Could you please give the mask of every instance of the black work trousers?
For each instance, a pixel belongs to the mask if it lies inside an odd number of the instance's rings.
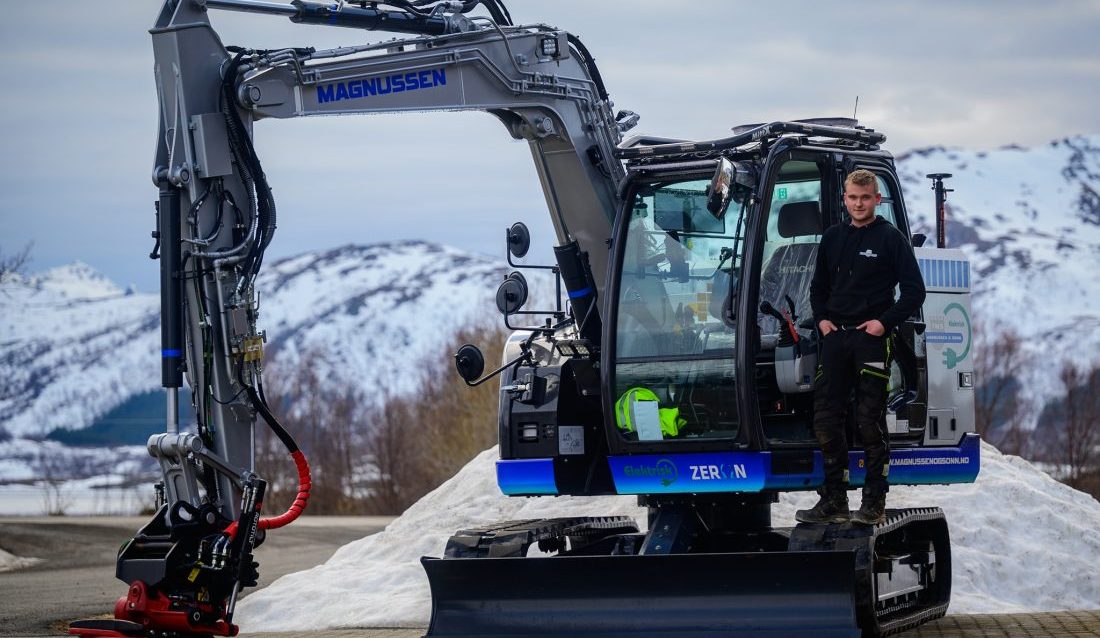
[[[848,489],[848,443],[846,437],[847,412],[853,388],[855,392],[855,422],[865,449],[866,480],[864,490],[866,494],[882,495],[888,491],[889,443],[885,420],[889,367],[887,338],[874,336],[857,329],[841,329],[823,337],[815,390],[814,432],[824,455],[826,489]]]

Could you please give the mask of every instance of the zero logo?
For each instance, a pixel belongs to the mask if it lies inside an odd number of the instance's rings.
[[[727,464],[720,466],[711,464],[709,465],[690,465],[692,481],[698,481],[728,479],[738,480],[747,478],[747,473],[744,464]]]

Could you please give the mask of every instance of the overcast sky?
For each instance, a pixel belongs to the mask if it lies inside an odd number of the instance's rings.
[[[1069,135],[1100,131],[1100,2],[807,2],[511,0],[508,4],[516,23],[545,22],[577,33],[593,53],[616,107],[637,111],[643,118],[634,133],[690,138],[721,138],[735,124],[817,116],[850,115],[858,94],[860,121],[886,133],[890,151],[937,145],[990,149],[1008,144],[1037,145]],[[157,289],[157,265],[148,259],[156,191],[150,179],[157,118],[149,34],[159,1],[5,1],[0,29],[0,141],[0,250],[6,255],[33,240],[33,271],[81,259],[123,285],[132,283],[145,292]],[[272,258],[345,244],[420,237],[491,255],[503,255],[503,227],[524,219],[538,236],[552,232],[526,143],[514,141],[494,118],[479,112],[263,121],[256,126],[256,143],[279,205],[279,227],[269,253]],[[284,18],[213,12],[212,19],[224,42],[261,48],[292,46],[326,47],[378,41],[380,33],[295,25]]]

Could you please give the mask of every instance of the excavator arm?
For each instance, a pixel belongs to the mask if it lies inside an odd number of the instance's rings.
[[[276,205],[252,140],[257,120],[306,116],[413,111],[485,111],[494,115],[514,138],[528,141],[559,244],[571,248],[558,254],[563,272],[581,272],[598,294],[605,281],[609,240],[625,170],[614,149],[638,117],[628,112],[616,116],[590,54],[574,35],[544,25],[513,26],[505,9],[494,0],[485,0],[491,17],[470,15],[479,2],[278,3],[247,0],[166,0],[151,31],[161,116],[152,178],[159,190],[154,255],[161,265],[162,383],[168,394],[167,432],[151,437],[148,447],[161,466],[163,477],[158,515],[120,551],[117,574],[131,589],[116,607],[116,620],[75,622],[70,632],[80,635],[234,635],[233,608],[239,591],[256,580],[252,552],[266,530],[288,524],[307,506],[310,484],[308,462],[267,406],[262,387],[264,333],[259,324],[255,280],[277,225]],[[408,39],[327,50],[295,48],[260,50],[224,46],[210,21],[211,8],[286,16],[297,22],[411,33]],[[266,422],[284,443],[299,472],[299,495],[290,509],[280,516],[260,518],[265,482],[253,472],[256,421]],[[197,424],[195,433],[180,428],[178,398],[185,377],[192,392]]]
[[[208,8],[244,10],[318,19],[321,4],[276,5],[243,0],[167,1],[152,32],[162,121],[153,177],[161,189],[159,236],[162,248],[164,387],[179,387],[182,369],[198,396],[200,420],[208,415],[212,440],[208,447],[235,467],[250,467],[253,413],[245,388],[258,384],[263,336],[255,324],[256,301],[251,287],[276,224],[275,205],[250,139],[257,119],[339,114],[479,110],[495,114],[514,138],[528,141],[560,245],[575,243],[587,257],[598,293],[606,278],[607,242],[618,203],[617,187],[626,173],[614,154],[622,132],[637,119],[628,113],[617,122],[590,55],[573,35],[545,26],[517,27],[435,10],[432,21],[409,22],[399,28],[443,33],[378,44],[319,51],[308,49],[250,50],[224,47],[209,21]],[[179,468],[177,444],[166,468],[168,501],[185,500],[198,507],[197,480]],[[395,12],[377,12],[377,20],[393,25]],[[177,432],[175,410],[170,406],[169,434]],[[219,492],[233,493],[231,482],[222,476]],[[238,514],[227,501],[222,511],[228,517]]]

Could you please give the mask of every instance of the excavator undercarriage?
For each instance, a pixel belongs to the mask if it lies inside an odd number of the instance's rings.
[[[886,522],[878,526],[802,524],[792,529],[744,526],[748,519],[762,524],[760,500],[736,498],[651,504],[649,533],[639,533],[632,518],[573,518],[507,522],[484,528],[460,531],[450,539],[444,558],[421,559],[431,584],[433,605],[429,636],[503,637],[536,636],[796,636],[809,631],[828,638],[894,634],[945,614],[950,596],[951,569],[947,524],[939,508],[889,510]]]

